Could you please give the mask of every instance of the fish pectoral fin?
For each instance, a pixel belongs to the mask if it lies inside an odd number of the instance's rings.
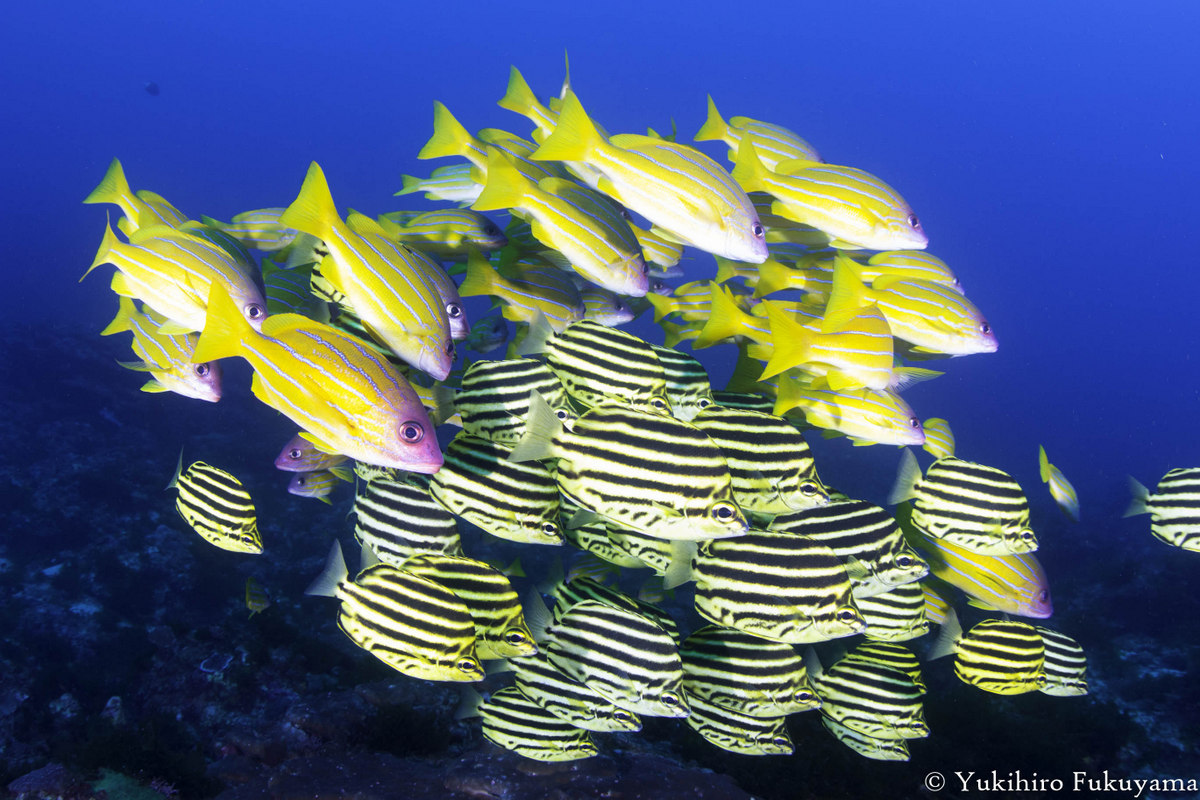
[[[315,449],[324,454],[336,455],[340,455],[340,452],[312,434],[302,430],[299,435],[306,440],[312,443]]]

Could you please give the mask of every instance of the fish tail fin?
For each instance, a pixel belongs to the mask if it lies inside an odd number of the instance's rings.
[[[787,266],[773,258],[769,258],[758,266],[758,279],[755,286],[753,297],[757,299],[771,294],[775,292],[790,288],[794,277],[803,274],[798,271]]]
[[[675,348],[680,344],[690,339],[694,339],[698,332],[693,328],[689,328],[685,323],[677,323],[669,321],[663,321],[659,323],[664,333],[664,346],[671,348]]]
[[[660,322],[675,311],[675,300],[671,297],[650,292],[644,297],[654,309],[654,320],[656,323]]]
[[[338,214],[322,169],[316,161],[310,164],[306,176],[296,200],[281,215],[278,223],[284,227],[293,228],[325,241],[339,220]]]
[[[728,134],[728,125],[719,112],[710,94],[707,99],[707,118],[699,130],[693,138],[696,141],[723,140]]]
[[[460,701],[454,716],[455,720],[462,720],[481,716],[480,707],[485,701],[482,695],[476,690],[469,686],[465,686],[461,691]]]
[[[710,314],[699,334],[692,344],[692,349],[702,349],[742,333],[745,327],[744,322],[745,312],[739,307],[730,290],[721,284],[715,282],[710,285]]]
[[[719,256],[714,256],[718,267],[714,281],[717,283],[724,283],[737,277],[737,266],[739,262]]]
[[[473,138],[463,125],[459,122],[444,104],[435,100],[434,115],[434,130],[432,136],[417,154],[417,159],[428,159],[473,154],[470,143]]]
[[[240,354],[242,337],[248,332],[254,333],[254,329],[245,318],[230,296],[224,285],[218,280],[213,280],[210,285],[205,324],[192,355],[192,363],[202,363]]]
[[[115,247],[119,246],[121,243],[111,225],[109,220],[106,219],[106,226],[101,244],[92,263],[81,277],[80,282],[93,270],[102,264],[111,263],[112,253]]]
[[[415,193],[423,190],[425,178],[403,174],[401,175],[402,187],[399,191],[395,192],[393,196],[400,196]]]
[[[529,400],[529,411],[526,418],[525,432],[509,455],[508,460],[516,462],[547,459],[554,456],[553,439],[562,432],[563,425],[539,391],[531,390]]]
[[[692,568],[692,561],[696,554],[697,548],[696,542],[672,540],[669,547],[670,553],[668,566],[662,580],[664,589],[670,590],[694,579]]]
[[[1041,481],[1047,483],[1050,481],[1050,465],[1045,451],[1044,446],[1039,446],[1039,471]]]
[[[305,595],[311,595],[335,597],[338,585],[347,578],[348,572],[339,540],[335,539],[331,547],[324,569],[308,587],[305,591]]]
[[[906,366],[894,368],[891,388],[898,393],[914,385],[940,376],[945,373],[939,371],[923,368]]]
[[[866,295],[867,288],[860,278],[854,261],[843,253],[838,253],[835,257],[834,262],[832,286],[821,327],[823,332],[830,332],[844,325],[850,319],[857,315],[870,302]]]
[[[801,383],[792,377],[784,376],[778,383],[777,392],[773,409],[773,415],[782,416],[793,409],[800,406],[802,413],[808,404]]]
[[[119,206],[127,217],[136,224],[136,209],[130,199],[135,195],[128,183],[121,163],[118,158],[114,158],[110,164],[100,184],[82,201],[86,204],[111,203]]]
[[[914,454],[908,448],[904,448],[901,458],[896,481],[888,496],[888,505],[895,505],[913,498],[916,485],[922,476],[920,467]]]
[[[178,457],[177,466],[172,478],[163,491],[169,490],[178,486],[178,482],[183,470],[183,448],[182,446]]]
[[[486,177],[483,189],[470,208],[477,211],[508,209],[520,206],[524,197],[537,187],[517,169],[510,156],[496,148],[488,147]]]
[[[766,190],[764,179],[769,172],[759,156],[753,144],[748,137],[743,137],[739,144],[735,164],[731,174],[735,181],[739,183],[745,192]]]
[[[119,308],[117,313],[113,320],[99,334],[105,336],[121,332],[132,330],[132,317],[137,310],[131,297],[119,296]]]
[[[494,294],[497,287],[506,285],[506,281],[495,269],[487,258],[477,251],[473,250],[468,255],[466,274],[459,288],[460,297],[485,296]]]
[[[519,70],[514,66],[510,66],[510,74],[505,94],[497,103],[500,107],[527,117],[532,116],[538,101],[531,88]]]
[[[771,356],[760,378],[768,378],[805,363],[811,360],[811,348],[816,335],[805,328],[787,311],[772,301],[766,300],[761,303],[766,309],[772,336],[773,347]]]
[[[1130,505],[1122,516],[1127,517],[1149,513],[1148,501],[1150,494],[1147,488],[1131,476],[1128,479],[1131,492],[1133,496]]]
[[[926,656],[927,661],[935,660],[954,653],[957,642],[962,639],[963,632],[956,613],[952,608],[946,613],[939,636]]]
[[[515,349],[515,356],[532,356],[544,353],[548,344],[555,334],[550,322],[542,310],[535,309],[532,319],[528,322],[523,339]]]
[[[604,144],[604,139],[574,93],[569,91],[564,98],[556,126],[553,131],[530,157],[535,160],[586,161],[596,149]]]

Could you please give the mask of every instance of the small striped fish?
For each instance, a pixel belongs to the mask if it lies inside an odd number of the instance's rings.
[[[728,628],[709,625],[696,630],[680,646],[684,675],[684,688],[690,700],[697,698],[719,707],[757,718],[780,717],[819,708],[820,700],[809,683],[803,660],[790,645],[773,642]]]
[[[477,181],[473,175],[474,164],[468,163],[448,165],[435,169],[429,177],[423,178],[402,174],[402,189],[394,194],[400,196],[423,191],[426,199],[471,204],[482,190],[482,184]]]
[[[981,608],[1035,618],[1046,618],[1052,615],[1053,609],[1046,575],[1034,553],[1025,553],[1007,556],[986,556],[952,544],[948,540],[930,537],[913,526],[908,518],[912,508],[906,504],[897,508],[897,519],[904,532],[906,541],[919,551],[928,563],[933,576],[963,591],[971,598],[970,604]]]
[[[446,449],[444,465],[433,478],[430,487],[431,496],[450,512],[499,538],[534,544],[560,545],[563,541],[558,528],[559,508],[558,490],[553,472],[538,462],[520,463],[509,459],[510,451],[503,446],[460,432]]]
[[[260,555],[263,549],[257,526],[255,506],[239,480],[229,473],[199,461],[195,462],[184,471],[181,453],[177,469],[166,489],[178,489],[176,508],[182,518],[203,538],[221,549]]]
[[[530,759],[550,762],[571,761],[595,756],[598,752],[588,732],[556,716],[525,695],[516,687],[507,687],[492,694],[488,700],[478,704],[477,710],[483,721],[482,731],[485,738],[492,743]]]
[[[537,646],[525,622],[519,597],[504,574],[489,564],[463,556],[453,556],[436,553],[420,553],[409,558],[402,565],[403,570],[429,579],[451,590],[466,607],[474,620],[477,656],[482,660],[528,656],[537,652]]]
[[[893,516],[881,507],[859,500],[847,500],[777,516],[770,525],[770,530],[802,535],[813,541],[830,547],[838,557],[846,561],[855,599],[860,599],[885,593],[898,586],[919,580],[928,573],[929,567],[904,540],[902,533]]]
[[[558,488],[580,506],[622,526],[657,538],[695,540],[742,535],[747,528],[745,517],[734,501],[728,467],[719,449],[702,431],[686,422],[616,404],[602,405],[582,414],[571,431],[564,430],[547,405],[534,394],[525,437],[513,453],[514,460],[558,458],[556,469]]]
[[[831,718],[822,716],[822,725],[840,742],[861,755],[874,760],[891,761],[909,761],[908,741],[904,739],[882,739],[866,735],[845,726]]]
[[[619,707],[646,716],[684,717],[689,712],[682,688],[682,667],[675,641],[656,623],[641,614],[590,600],[574,604],[552,623],[539,597],[535,597],[534,608],[527,607],[526,612],[540,647],[546,652],[549,662],[569,676],[580,681]]]
[[[351,581],[338,543],[335,539],[324,572],[306,589],[306,594],[333,597],[340,600],[338,625],[353,642],[401,673],[419,679],[439,681],[477,681],[485,677],[475,650],[475,626],[468,610],[452,591],[429,579],[380,562],[363,570]]]
[[[276,252],[281,250],[293,241],[299,232],[280,224],[279,219],[285,208],[263,208],[236,214],[229,223],[224,223],[206,216],[201,218],[205,225],[215,228],[238,239],[245,246],[264,253]]]
[[[714,390],[713,397],[716,404],[726,408],[741,409],[769,414],[773,413],[774,402],[772,398],[756,393],[721,390]]]
[[[795,159],[778,163],[773,170],[766,167],[753,141],[744,138],[738,148],[732,176],[746,191],[767,191],[777,199],[772,205],[773,213],[800,223],[813,226],[831,237],[833,246],[848,249],[892,250],[901,249],[924,249],[928,243],[927,235],[909,204],[893,189],[874,175],[853,167],[820,163],[805,159]]]
[[[923,445],[924,433],[919,419],[908,404],[893,390],[877,391],[863,388],[840,391],[833,390],[821,383],[811,385],[792,376],[784,375],[779,382],[773,413],[783,415],[798,408],[807,424],[848,436],[855,445],[881,444],[908,445]]]
[[[1075,489],[1059,468],[1049,462],[1044,447],[1039,446],[1039,468],[1041,480],[1048,485],[1051,494],[1062,511],[1075,522],[1080,520],[1079,500]]]
[[[1034,626],[1042,637],[1044,649],[1044,670],[1046,677],[1046,685],[1039,690],[1046,694],[1056,696],[1075,696],[1088,694],[1086,656],[1078,643],[1071,636],[1040,626]]]
[[[897,670],[907,675],[919,691],[924,694],[927,690],[917,658],[913,651],[904,646],[895,644],[875,642],[862,642],[844,657],[877,662],[886,667]]]
[[[607,402],[618,402],[639,410],[668,415],[671,409],[667,396],[665,371],[651,346],[632,334],[585,320],[572,325],[548,342],[545,351],[547,362],[571,397],[587,408],[593,408]]]
[[[661,233],[714,254],[752,263],[761,263],[766,257],[765,228],[758,220],[752,204],[730,174],[697,149],[652,138],[627,134],[606,138],[595,126],[572,91],[567,93],[553,132],[532,156],[536,160],[583,161],[602,174],[597,187],[621,204],[647,218]]]
[[[932,455],[936,459],[953,457],[955,453],[955,438],[948,422],[941,418],[928,418],[923,424],[925,435],[925,442],[922,446],[924,450]]]
[[[472,253],[468,258],[466,276],[458,289],[462,297],[493,296],[503,301],[502,313],[505,319],[516,322],[532,323],[540,312],[555,332],[562,332],[572,323],[584,319],[585,308],[578,290],[572,282],[559,280],[551,282],[510,279],[498,272],[482,254]]]
[[[642,561],[628,554],[612,542],[607,533],[607,524],[603,519],[571,527],[571,515],[566,513],[566,508],[570,501],[562,497],[563,510],[561,530],[566,541],[598,560],[601,564],[595,565],[606,575],[613,571],[613,567],[632,569],[647,567]],[[596,577],[590,572],[580,573],[579,561],[572,569],[572,578],[580,574],[586,574],[590,577]]]
[[[764,300],[761,304],[769,322],[771,349],[769,359],[761,377],[765,379],[790,370],[800,370],[809,375],[826,378],[827,385],[833,389],[867,388],[882,391],[892,386],[894,358],[892,331],[878,308],[866,308],[834,329],[822,332],[818,323],[808,323],[777,302]]]
[[[585,307],[585,319],[590,319],[608,327],[615,327],[631,321],[635,318],[636,314],[627,299],[612,291],[589,283],[580,287],[580,294]]]
[[[760,637],[791,644],[813,643],[863,632],[865,624],[851,596],[851,582],[840,559],[829,547],[796,535],[752,531],[741,537],[702,543],[691,562],[691,575],[695,580],[695,606],[698,613],[711,622]],[[668,586],[679,582],[668,575]]]
[[[1042,635],[1037,628],[1027,623],[1005,620],[988,619],[978,623],[964,635],[956,615],[952,612],[947,617],[938,640],[926,658],[932,660],[952,653],[956,655],[954,669],[956,676],[964,682],[991,693],[1007,695],[1021,694],[1042,689],[1048,684],[1044,666],[1045,648]]]
[[[1036,535],[1030,526],[1030,509],[1025,493],[1017,482],[1007,473],[999,469],[953,457],[938,459],[929,466],[923,478],[913,454],[907,449],[902,456],[897,482],[889,498],[892,504],[912,499],[911,523],[929,536],[982,555],[1005,556],[1036,551],[1038,546]]]
[[[733,117],[727,122],[723,119],[710,94],[708,98],[707,119],[695,136],[694,141],[720,140],[729,147],[728,159],[735,162],[740,143],[745,139],[752,141],[767,168],[773,170],[778,163],[800,158],[817,162],[822,160],[814,147],[792,131],[782,126],[741,116]]]
[[[1151,517],[1151,533],[1160,540],[1170,545],[1194,552],[1200,552],[1200,468],[1178,468],[1170,470],[1160,481],[1153,494],[1134,479],[1130,478],[1133,501],[1124,516],[1130,516],[1149,513]]]
[[[812,508],[828,502],[828,494],[817,475],[815,463],[808,445],[801,433],[787,421],[771,414],[713,406],[698,413],[692,422],[720,447],[728,465],[736,503],[753,519],[763,522],[776,515]]]
[[[529,697],[560,719],[582,729],[596,732],[641,731],[642,721],[633,713],[615,705],[582,682],[568,676],[548,661],[544,653],[540,652],[531,656],[508,659],[515,678],[514,685]]]
[[[274,464],[277,469],[290,472],[311,472],[330,469],[343,464],[348,460],[344,455],[324,453],[315,447],[311,441],[299,433],[286,443],[275,460]]]
[[[446,259],[467,254],[472,247],[484,253],[503,248],[507,243],[507,237],[495,223],[483,214],[470,209],[440,209],[426,212],[391,212],[382,216],[379,221],[384,230],[392,237],[408,246],[441,259]]]
[[[198,336],[184,334],[172,335],[160,333],[159,328],[167,319],[152,311],[144,312],[128,297],[120,297],[118,314],[100,334],[105,335],[128,331],[133,334],[132,349],[141,361],[117,363],[130,370],[150,373],[153,377],[140,388],[142,392],[157,393],[169,391],[187,397],[212,402],[220,401],[222,372],[219,362],[193,363],[193,352]]]
[[[455,407],[462,417],[463,429],[467,434],[507,446],[515,446],[525,431],[525,419],[528,412],[530,393],[537,391],[554,411],[557,418],[568,428],[573,425],[576,415],[558,378],[545,364],[527,357],[494,361],[476,361],[464,369],[460,389],[455,398]]]
[[[650,345],[664,371],[667,396],[674,416],[684,421],[693,421],[696,415],[714,403],[713,395],[706,369],[697,359],[673,348]]]
[[[362,546],[369,547],[379,560],[397,567],[412,556],[421,552],[441,553],[452,556],[463,555],[456,523],[452,515],[429,495],[430,476],[399,472],[395,477],[381,476],[364,479],[359,466],[356,470],[361,478],[354,506],[356,538]]]
[[[809,662],[810,678],[822,701],[821,714],[855,731],[874,738],[909,739],[929,737],[929,729],[924,720],[922,693],[908,673],[875,658],[847,655],[823,671],[813,653]]]
[[[856,604],[866,623],[864,634],[868,640],[886,642],[906,641],[925,635],[929,630],[929,621],[926,616],[926,595],[922,582],[911,582],[894,587],[885,593],[869,597],[856,597]]]
[[[686,720],[688,725],[710,743],[724,750],[744,755],[791,755],[794,751],[794,746],[787,729],[786,717],[780,716],[770,718],[750,716],[688,694],[689,715]]]
[[[870,285],[879,278],[884,276],[944,284],[962,293],[961,283],[943,260],[929,253],[918,250],[896,250],[876,253],[869,258],[866,263],[857,268],[858,275],[863,282]]]
[[[321,470],[312,472],[295,472],[286,490],[293,495],[316,499],[329,504],[333,503],[328,497],[340,483],[348,478],[349,474],[348,469],[340,474],[327,470]]]
[[[613,546],[628,557],[636,559],[645,566],[653,570],[656,575],[663,576],[669,570],[674,554],[671,542],[639,532],[606,520],[605,525],[608,538]]]

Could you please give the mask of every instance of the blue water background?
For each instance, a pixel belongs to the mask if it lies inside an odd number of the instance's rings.
[[[816,145],[828,161],[861,167],[884,178],[912,203],[931,237],[930,251],[950,263],[998,333],[1000,352],[945,362],[946,376],[906,394],[920,417],[946,416],[955,428],[961,456],[1007,468],[1044,504],[1034,459],[1040,442],[1079,489],[1088,526],[1074,533],[1125,529],[1115,519],[1125,503],[1127,472],[1150,484],[1170,467],[1200,463],[1200,372],[1195,361],[1196,257],[1200,52],[1194,47],[1200,7],[1189,3],[977,3],[675,4],[608,2],[586,12],[551,3],[125,3],[27,4],[7,11],[0,54],[5,93],[0,170],[5,228],[3,318],[98,331],[114,313],[106,266],[77,286],[102,236],[105,207],[81,205],[114,155],[121,157],[132,185],[160,192],[188,214],[227,218],[243,210],[290,203],[311,159],[323,164],[338,204],[372,213],[423,204],[393,197],[402,173],[425,174],[443,162],[418,162],[414,156],[431,131],[432,102],[440,99],[472,130],[494,125],[526,134],[527,121],[495,106],[514,63],[543,97],[558,90],[567,49],[575,87],[589,112],[613,132],[665,129],[673,116],[687,141],[703,121],[707,92],[727,117],[740,114],[788,125]],[[848,448],[824,448],[823,475],[851,490],[879,495],[890,481],[897,454],[890,448]],[[719,387],[730,367],[732,347],[702,355]],[[696,278],[712,275],[711,258],[695,252],[689,266]],[[41,375],[3,375],[3,380],[56,382],[50,363]],[[147,80],[159,84],[160,96],[143,91]],[[723,146],[702,146],[723,161]],[[128,357],[114,339],[113,357]],[[132,380],[114,368],[112,381]]]

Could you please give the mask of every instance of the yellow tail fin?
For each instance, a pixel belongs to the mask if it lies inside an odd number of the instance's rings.
[[[728,134],[728,125],[721,116],[710,94],[707,101],[707,119],[693,138],[695,141],[724,140]]]
[[[326,241],[340,220],[323,171],[315,160],[310,165],[297,199],[286,209],[279,219],[279,225],[292,228]]]
[[[557,123],[554,130],[530,157],[535,160],[586,161],[596,148],[604,144],[603,138],[573,92],[568,92],[564,99]]]
[[[210,286],[205,325],[192,355],[192,363],[202,363],[240,354],[242,336],[258,335],[232,299],[224,285],[219,281],[214,280]]]

